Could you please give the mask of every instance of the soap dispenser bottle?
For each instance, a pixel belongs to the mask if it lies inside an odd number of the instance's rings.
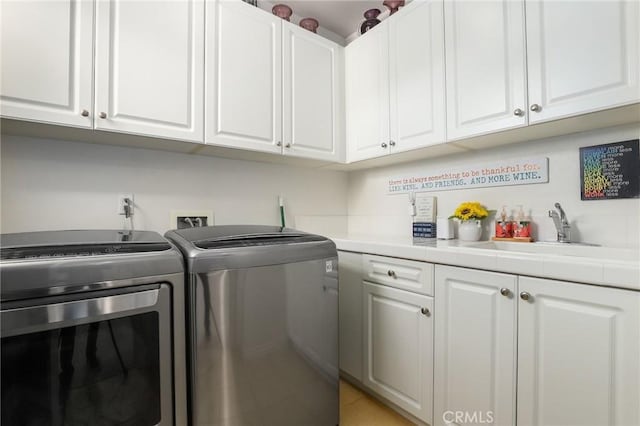
[[[531,224],[530,219],[526,218],[522,205],[519,205],[519,209],[515,222],[514,220],[513,233],[514,238],[522,238],[526,239],[530,238],[531,234]]]
[[[511,238],[513,235],[513,224],[511,218],[508,218],[507,215],[506,206],[502,206],[502,210],[500,216],[500,220],[496,220],[495,231],[495,237],[500,238]]]

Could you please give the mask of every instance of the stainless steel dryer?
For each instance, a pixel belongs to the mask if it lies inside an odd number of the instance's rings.
[[[165,236],[177,244],[186,258],[189,326],[190,400],[193,425],[311,425],[336,426],[339,420],[338,377],[338,308],[337,253],[333,242],[323,237],[278,227],[260,226],[216,226],[169,231]]]
[[[101,425],[162,426],[186,424],[186,397],[184,327],[184,273],[182,255],[160,235],[151,232],[91,231],[58,231],[0,235],[1,321],[1,425]]]

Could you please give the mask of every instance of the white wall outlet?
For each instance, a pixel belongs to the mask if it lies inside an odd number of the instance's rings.
[[[131,214],[133,214],[134,210],[134,202],[133,204],[134,199],[133,194],[119,194],[118,196],[117,209],[117,214],[120,215],[125,215],[125,212],[124,207],[126,203],[125,204],[125,199],[127,198],[132,201],[131,202]]]
[[[214,225],[214,215],[212,211],[206,210],[172,210],[170,213],[170,218],[169,229],[177,229],[185,227],[184,223],[180,224],[183,218],[189,218],[193,219],[198,218],[203,218],[203,226],[210,226]],[[201,226],[194,220],[194,226]]]

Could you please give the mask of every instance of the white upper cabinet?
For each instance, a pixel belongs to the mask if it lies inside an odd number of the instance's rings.
[[[446,54],[447,137],[452,140],[527,125],[526,109],[525,49],[524,0],[471,1],[467,0],[449,0],[444,2]]]
[[[96,27],[96,79],[95,128],[98,129],[202,142],[203,138],[204,46],[204,4],[203,0],[155,1],[99,0],[97,4]]]
[[[437,265],[435,275],[436,293],[435,332],[434,425],[459,424],[454,421],[456,411],[478,416],[476,424],[514,425],[516,417],[515,395],[516,377],[516,355],[517,277],[511,275]]]
[[[283,23],[283,134],[284,154],[324,160],[338,160],[343,156],[344,138],[344,96],[343,84],[344,74],[343,47],[295,25]]]
[[[206,131],[205,142],[252,150],[280,153],[282,141],[282,85],[281,81],[282,71],[282,23],[280,18],[240,1],[212,1],[207,3],[206,70]]]
[[[389,19],[384,21],[361,37],[352,42],[346,49],[347,113],[347,142],[349,162],[362,160],[445,142],[445,95],[443,5],[439,0],[415,0]]]
[[[240,1],[213,1],[207,4],[205,134],[205,143],[338,162],[344,155],[344,111],[343,89],[344,48],[308,31],[283,21],[278,17]]]
[[[90,1],[72,0],[52,1],[3,1],[1,17],[1,66],[0,113],[4,117],[90,128],[92,124],[93,26],[94,3]]]
[[[518,426],[547,425],[640,425],[640,310],[640,292],[531,278],[519,278],[518,368]]]
[[[445,94],[443,1],[436,1],[415,0],[389,21],[390,91],[390,144],[392,153],[445,142]]]
[[[389,32],[389,21],[384,21],[348,45],[345,50],[347,103],[347,143],[348,151],[347,158],[349,162],[381,156],[389,153],[389,46],[388,42]]]
[[[640,5],[637,1],[615,0],[573,1],[526,0],[528,68],[530,115],[528,120],[532,123],[584,113],[640,101],[640,69],[639,65],[640,47],[639,39]]]

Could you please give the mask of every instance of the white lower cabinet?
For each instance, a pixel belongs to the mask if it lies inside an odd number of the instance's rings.
[[[640,292],[437,265],[435,275],[435,330],[434,425],[486,424],[529,426],[536,425],[640,425]]]
[[[640,425],[640,292],[525,277],[519,278],[518,368],[518,425]]]
[[[432,424],[433,368],[433,298],[431,297],[376,284],[365,281],[363,285],[364,366],[363,384],[367,387],[423,421]]]
[[[517,277],[512,275],[437,265],[435,269],[435,330],[434,425],[480,424],[511,425],[515,423],[516,331],[517,305]]]

